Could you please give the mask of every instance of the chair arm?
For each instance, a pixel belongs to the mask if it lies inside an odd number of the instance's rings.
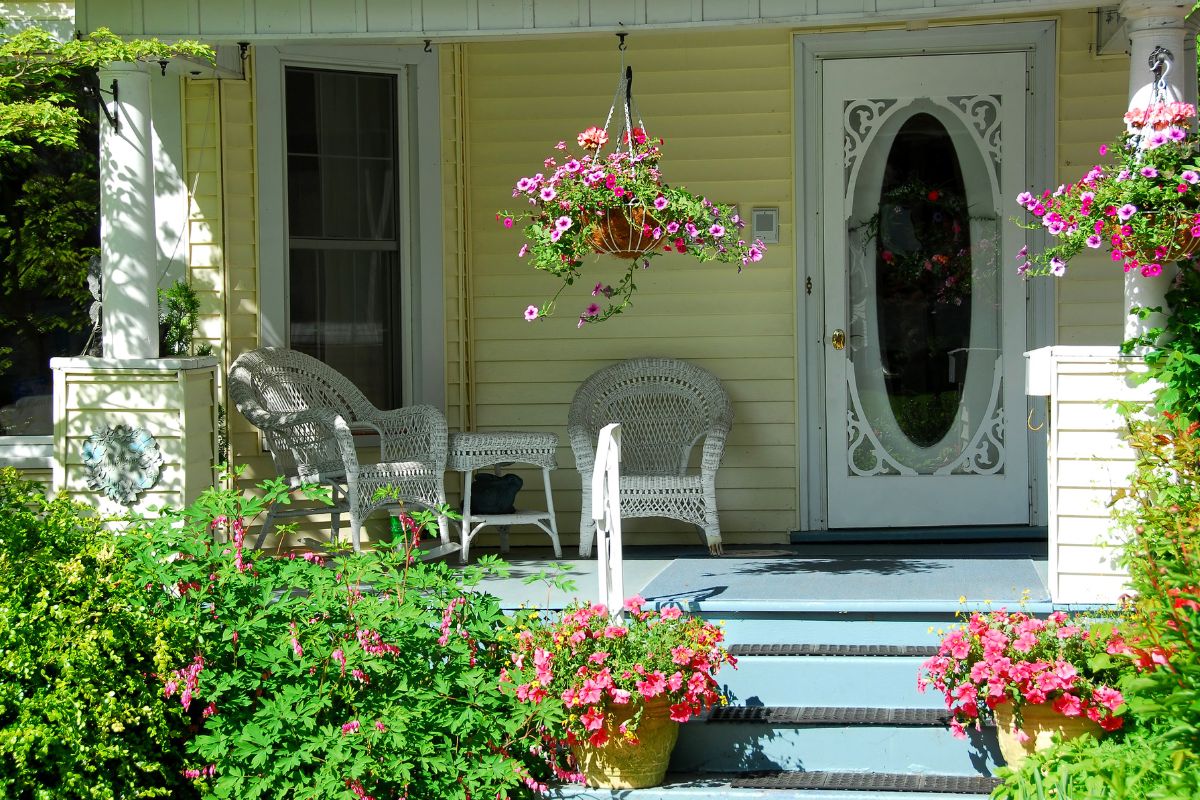
[[[442,473],[446,468],[448,445],[448,427],[444,416],[440,410],[430,405],[417,405],[386,411],[376,409],[370,415],[360,418],[358,422],[372,426],[380,432],[381,462],[417,461],[432,466],[435,472]]]
[[[358,460],[351,429],[343,417],[332,409],[320,408],[272,415],[270,421],[260,426],[272,447],[279,446],[287,450],[295,462],[301,480],[317,480],[320,473],[328,469],[329,463],[340,456],[342,467],[347,473],[358,473]]]
[[[727,437],[730,429],[729,425],[715,425],[706,434],[702,451],[701,466],[701,473],[705,475],[715,475],[722,459]]]
[[[596,437],[591,435],[584,427],[568,427],[568,433],[577,469],[584,474],[584,480],[589,482],[596,457]]]

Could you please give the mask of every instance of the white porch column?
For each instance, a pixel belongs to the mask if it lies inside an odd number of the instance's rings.
[[[157,265],[149,74],[141,64],[113,64],[100,71],[101,98],[118,117],[117,130],[100,115],[101,248],[103,288],[104,357],[110,359],[155,358],[159,356],[157,314]],[[114,78],[118,82],[117,102],[107,93]]]
[[[1177,0],[1122,0],[1119,13],[1127,20],[1131,46],[1129,108],[1138,107],[1144,108],[1150,103],[1153,80],[1149,60],[1153,50],[1160,45],[1170,52],[1170,68],[1166,76],[1167,101],[1195,102],[1197,77],[1194,55],[1195,49],[1193,28],[1185,21],[1194,3]],[[1145,278],[1135,271],[1126,274],[1124,297],[1126,311],[1133,306],[1166,308],[1165,294],[1174,274],[1174,269],[1165,269],[1163,275],[1157,278]],[[1128,314],[1125,318],[1125,339],[1132,338],[1164,323],[1165,314],[1153,314],[1142,321]]]

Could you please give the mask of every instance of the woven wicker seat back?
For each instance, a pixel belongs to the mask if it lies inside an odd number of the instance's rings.
[[[668,358],[640,358],[609,366],[590,376],[577,390],[569,413],[568,430],[583,484],[584,502],[581,520],[581,554],[589,554],[595,525],[590,518],[590,477],[598,432],[606,423],[622,423],[621,461],[622,481],[621,513],[623,517],[660,516],[690,522],[702,528],[712,552],[721,550],[715,498],[715,476],[733,418],[732,404],[718,378],[690,362]],[[689,473],[689,463],[694,446],[703,442],[698,469]]]

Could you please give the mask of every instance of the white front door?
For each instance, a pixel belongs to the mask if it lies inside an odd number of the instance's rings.
[[[822,187],[824,286],[823,354],[825,363],[828,512],[830,528],[954,525],[1029,524],[1030,511],[1023,360],[1026,338],[1025,290],[1012,260],[1024,239],[1022,230],[1008,220],[1015,196],[1025,187],[1026,56],[1025,52],[824,59],[822,85]]]

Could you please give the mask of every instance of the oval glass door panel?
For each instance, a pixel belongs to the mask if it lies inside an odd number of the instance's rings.
[[[850,446],[848,462],[852,473],[909,475],[999,472],[1003,466],[1003,431],[997,415],[999,399],[999,321],[996,273],[996,202],[991,170],[969,129],[932,100],[914,102],[882,126],[867,149],[852,192],[854,210],[848,223],[849,271]]]

